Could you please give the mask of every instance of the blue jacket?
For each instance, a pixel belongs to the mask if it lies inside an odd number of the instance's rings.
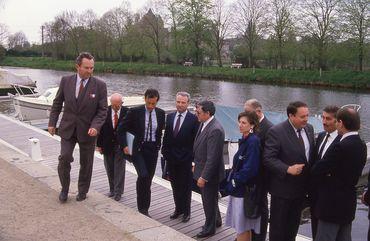
[[[239,139],[239,146],[238,150],[234,156],[233,161],[233,167],[231,171],[230,175],[228,179],[229,180],[226,186],[226,192],[232,196],[237,197],[243,197],[245,190],[245,185],[248,183],[255,183],[256,181],[260,164],[261,151],[260,146],[260,140],[255,134],[251,133],[245,138]],[[235,188],[232,184],[232,180],[235,182]]]

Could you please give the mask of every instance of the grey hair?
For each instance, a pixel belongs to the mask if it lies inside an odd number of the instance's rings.
[[[250,99],[246,101],[245,104],[245,105],[249,105],[250,106],[255,110],[259,108],[262,109],[262,106],[260,102],[256,99]]]
[[[76,64],[80,66],[82,64],[82,60],[85,58],[89,60],[94,60],[93,54],[92,56],[89,52],[83,52],[81,53],[77,56],[77,57],[75,61]]]
[[[122,102],[122,100],[123,96],[121,94],[117,93],[113,93],[110,97],[110,101],[112,101],[113,98],[120,98]]]
[[[177,92],[176,97],[179,96],[187,97],[188,98],[188,102],[190,102],[190,94],[189,93],[184,91],[179,91],[181,92]]]

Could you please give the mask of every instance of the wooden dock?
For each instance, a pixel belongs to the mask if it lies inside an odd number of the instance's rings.
[[[180,219],[170,220],[169,216],[174,210],[174,206],[171,187],[169,182],[157,176],[153,178],[152,191],[152,198],[151,205],[149,212],[153,219],[178,231],[190,237],[194,237],[200,231],[205,219],[201,202],[200,195],[193,192],[191,207],[191,220],[187,223],[182,223]],[[28,139],[32,137],[39,139],[43,159],[40,163],[57,171],[58,157],[60,150],[60,138],[50,136],[47,132],[19,121],[13,119],[4,115],[0,114],[0,139],[22,152],[27,153],[31,153],[31,145]],[[136,210],[136,181],[137,175],[132,165],[127,162],[126,169],[126,174],[124,192],[120,203]],[[100,154],[96,153],[95,158],[91,186],[91,188],[103,194],[107,194],[109,190],[107,178],[102,157]],[[234,230],[224,226],[218,228],[214,236],[202,240],[213,241],[220,240],[231,241],[235,239],[235,234]],[[75,160],[72,164],[71,175],[71,180],[77,182],[79,167],[79,150],[77,146],[74,154]],[[220,210],[224,221],[226,209],[226,203],[224,201],[220,203]],[[296,241],[311,240],[303,236],[299,236]]]

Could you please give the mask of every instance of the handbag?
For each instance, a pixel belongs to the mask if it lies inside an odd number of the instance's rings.
[[[260,200],[261,196],[261,190],[257,184],[247,184],[245,187],[245,192],[243,197],[243,201],[244,213],[245,217],[251,219],[255,219],[261,216]]]

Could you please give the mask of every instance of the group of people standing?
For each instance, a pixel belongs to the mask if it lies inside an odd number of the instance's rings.
[[[107,93],[105,83],[92,75],[94,66],[94,57],[88,53],[81,53],[76,60],[77,74],[61,78],[59,89],[51,109],[48,131],[54,136],[59,116],[64,105],[63,115],[59,128],[61,139],[61,153],[59,157],[58,172],[62,188],[58,198],[63,204],[68,198],[71,165],[74,147],[78,142],[80,149],[80,166],[77,201],[85,200],[90,186],[95,148],[104,155],[104,162],[108,177],[110,191],[108,195],[118,202],[121,198],[124,190],[125,164],[126,160],[132,161],[138,176],[136,183],[138,212],[150,217],[151,186],[160,150],[167,164],[169,179],[172,186],[175,208],[169,219],[181,218],[181,222],[188,222],[191,217],[191,203],[192,183],[195,181],[200,190],[206,220],[196,238],[211,237],[222,224],[218,203],[220,183],[226,183],[223,190],[230,197],[226,217],[226,225],[235,229],[237,234],[237,240],[266,240],[268,222],[270,222],[269,241],[294,241],[297,234],[303,208],[309,205],[311,210],[313,240],[322,241],[351,240],[351,224],[355,216],[356,204],[356,186],[367,158],[367,149],[357,132],[360,128],[360,116],[354,109],[328,106],[324,109],[322,117],[324,131],[315,138],[313,127],[308,123],[309,109],[305,103],[298,101],[290,103],[287,108],[287,120],[274,126],[264,115],[261,104],[255,99],[246,100],[244,111],[238,115],[238,124],[241,135],[238,149],[233,159],[232,169],[225,172],[223,157],[225,131],[214,115],[216,110],[214,103],[210,101],[197,102],[195,114],[188,111],[191,96],[186,92],[177,92],[176,97],[176,111],[165,116],[165,112],[156,106],[161,96],[156,89],[147,89],[144,94],[145,104],[128,109],[122,106],[122,95],[116,93],[110,96],[111,105],[107,107]],[[253,185],[258,187],[259,193],[257,217],[247,217],[244,213],[246,186]],[[131,148],[127,138],[128,132],[134,136]],[[268,191],[271,195],[271,204],[269,209],[267,195]],[[368,195],[364,195],[363,201],[369,203]]]

